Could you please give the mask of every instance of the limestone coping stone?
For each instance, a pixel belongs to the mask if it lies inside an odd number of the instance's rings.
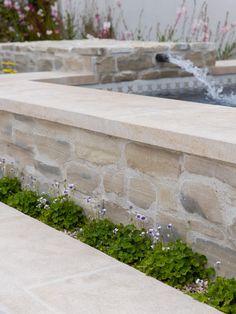
[[[70,52],[72,51],[87,55],[98,55],[102,54],[107,51],[115,53],[121,53],[130,52],[136,49],[145,48],[145,50],[155,51],[160,49],[164,51],[171,50],[181,50],[185,51],[191,49],[195,51],[211,50],[215,50],[215,43],[210,43],[198,42],[190,43],[182,42],[184,43],[165,42],[161,43],[156,41],[123,41],[118,40],[106,39],[95,39],[79,40],[72,40],[50,41],[42,41],[15,43],[1,43],[0,50],[25,51],[49,52],[53,53],[57,51],[58,52]]]
[[[236,164],[236,112],[235,108],[204,104],[204,105],[189,102],[141,96],[96,90],[81,87],[52,84],[38,81],[62,79],[66,82],[66,77],[72,77],[76,74],[60,73],[36,73],[9,75],[1,75],[0,80],[0,110],[61,123],[121,138],[157,146],[164,148]],[[89,74],[83,76],[81,80],[85,78],[93,80],[93,76]]]
[[[23,314],[27,313],[34,314],[77,313],[84,314],[88,313],[95,314],[141,314],[145,313],[156,314],[165,314],[169,313],[182,314],[217,314],[219,311],[195,300],[179,291],[156,280],[100,252],[95,249],[19,212],[12,208],[0,202],[0,248],[1,252],[0,267],[1,284],[0,289],[0,314]]]

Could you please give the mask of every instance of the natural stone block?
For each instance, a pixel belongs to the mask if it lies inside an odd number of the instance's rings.
[[[33,135],[28,134],[30,133],[23,132],[19,130],[15,130],[14,133],[14,141],[15,145],[16,145],[21,148],[27,151],[33,151],[34,142],[33,139]]]
[[[159,70],[160,69],[153,68],[151,69],[145,70],[140,72],[139,75],[139,79],[147,80],[151,80],[160,78],[161,74]]]
[[[154,59],[153,54],[141,54],[135,53],[137,54],[131,54],[117,57],[117,62],[118,70],[121,71],[128,71],[126,70],[137,71],[147,69],[152,67],[155,65],[153,59]]]
[[[206,236],[216,240],[223,240],[225,239],[225,235],[222,227],[220,227],[214,224],[210,224],[208,221],[204,221],[201,219],[194,219],[192,218],[188,220],[188,223],[189,231],[197,232],[199,234],[203,234],[201,235]]]
[[[2,111],[0,111],[0,139],[3,141],[7,141],[12,142],[12,115],[9,114]]]
[[[115,58],[114,58],[111,56],[107,56],[103,57],[98,57],[96,60],[96,70],[98,74],[108,74],[115,73],[116,71],[116,67]],[[126,68],[125,70],[127,70]]]
[[[21,166],[25,166],[27,165],[29,166],[34,164],[34,156],[33,151],[29,149],[25,149],[22,147],[18,146],[14,144],[8,143],[4,143],[6,146],[5,150],[6,154],[6,156],[8,156]]]
[[[216,265],[214,264],[218,261],[222,262],[219,268],[217,268],[217,275],[220,276],[224,276],[232,278],[232,277],[236,277],[236,252],[230,249],[231,248],[224,247],[211,241],[206,240],[204,239],[198,238],[194,244],[193,243],[193,248],[197,251],[201,253],[206,255],[208,258],[208,260],[211,265]]]
[[[157,185],[157,202],[160,207],[166,210],[167,209],[176,210],[178,205],[178,187],[172,183],[168,185],[160,184]]]
[[[217,162],[217,161],[199,157],[195,156],[185,155],[184,160],[184,167],[187,172],[199,175],[209,177],[214,177],[221,181],[234,187],[236,187],[236,168],[235,166],[230,164]]]
[[[125,192],[124,180],[125,178],[123,171],[120,171],[108,170],[105,174],[103,178],[103,183],[105,192],[108,193],[114,193],[118,195],[119,197],[124,196]]]
[[[37,153],[37,159],[43,161],[47,160],[59,163],[61,164],[64,163],[70,159],[70,154],[71,148],[69,143],[63,140],[58,140],[44,136],[34,135],[34,141]]]
[[[234,243],[235,249],[236,247],[236,218],[235,218],[232,223],[229,227],[229,232],[230,236]]]
[[[134,71],[123,71],[116,74],[115,73],[114,79],[116,82],[127,81],[131,81],[137,79],[137,73]]]
[[[172,48],[173,52],[174,50],[181,51],[188,51],[192,48],[191,47],[189,43],[179,43],[175,44]]]
[[[86,47],[76,47],[72,48],[71,52],[74,53],[78,54],[82,56],[101,56],[105,54],[106,53],[106,49],[104,48]]]
[[[216,58],[216,50],[212,50],[214,51],[209,51],[204,54],[203,56],[205,64],[205,66],[209,67],[211,66],[215,66]]]
[[[209,221],[217,223],[223,223],[223,218],[222,209],[216,192],[214,188],[197,181],[189,180],[185,180],[181,188],[181,202],[186,211],[192,214],[197,214]]]
[[[178,178],[180,171],[180,164],[179,162],[180,154],[158,148],[153,146],[136,144],[134,143],[129,143],[126,147],[126,153],[127,165],[131,168],[139,170],[141,172],[148,174],[157,178],[167,177],[172,178]]]
[[[40,71],[52,71],[53,69],[53,60],[43,59],[39,60],[37,62],[37,69]]]
[[[66,71],[86,72],[91,72],[93,71],[93,67],[91,57],[81,56],[73,55],[69,54],[64,60],[64,65],[63,70]]]
[[[105,217],[108,219],[112,220],[114,223],[118,224],[122,223],[125,224],[129,224],[130,222],[130,215],[127,209],[123,207],[112,202],[112,201],[107,200],[104,202],[105,210],[106,208],[106,213]]]
[[[50,134],[50,138],[58,139],[70,142],[74,141],[74,136],[73,132],[74,128],[60,123],[39,119],[36,119],[32,122],[34,122],[34,134],[36,135],[47,136]]]
[[[56,70],[61,70],[63,67],[63,60],[61,59],[55,59],[53,62],[53,68]]]
[[[165,236],[167,227],[168,224],[172,224],[172,229],[175,237],[179,237],[182,239],[186,239],[187,231],[187,223],[185,217],[181,216],[181,214],[175,211],[170,211],[158,210],[156,213],[156,226],[161,226],[162,228],[162,233],[165,228]],[[171,234],[170,230],[167,230],[170,234]]]
[[[70,183],[76,184],[76,187],[77,185],[79,191],[87,195],[92,195],[93,191],[99,186],[100,182],[100,177],[97,171],[96,170],[85,165],[74,163],[72,163],[67,167],[66,172],[67,181]]]
[[[47,177],[52,177],[53,179],[57,178],[61,176],[61,172],[60,168],[53,165],[47,164],[43,162],[39,161],[36,160],[34,163],[35,169],[39,171],[42,174]]]
[[[101,165],[113,164],[118,162],[121,156],[120,140],[112,137],[97,133],[80,130],[75,130],[75,144],[76,154],[78,158],[89,161],[96,164]]]
[[[160,78],[166,78],[179,77],[179,73],[180,71],[176,69],[177,70],[172,69],[174,70],[168,69],[162,69],[164,70],[160,70]]]
[[[114,79],[113,75],[111,74],[103,74],[99,75],[99,79],[98,77],[99,82],[104,84],[107,83],[112,83]]]
[[[140,208],[147,209],[151,206],[152,203],[156,201],[156,192],[154,188],[151,183],[143,178],[133,178],[129,180],[128,191],[128,197],[129,201],[133,203],[135,205]]]

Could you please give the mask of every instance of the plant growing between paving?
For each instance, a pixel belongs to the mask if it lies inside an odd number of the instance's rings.
[[[64,190],[61,195],[59,188],[60,184],[58,183],[53,184],[54,188],[46,193],[40,193],[36,191],[35,179],[32,179],[33,184],[28,184],[26,189],[17,177],[10,177],[3,171],[4,175],[0,180],[0,201],[14,207],[22,212],[40,220],[59,230],[65,230],[73,232],[73,236],[90,245],[116,258],[120,261],[133,266],[151,276],[180,289],[186,292],[186,285],[199,285],[200,288],[204,283],[209,282],[208,288],[200,289],[199,293],[188,293],[196,299],[211,305],[226,313],[232,314],[236,314],[236,280],[219,277],[213,279],[216,270],[206,267],[207,261],[206,257],[195,252],[183,242],[179,240],[163,244],[162,229],[159,225],[158,230],[152,229],[147,230],[138,228],[132,225],[115,224],[108,220],[104,217],[106,212],[105,208],[100,209],[100,219],[88,220],[85,216],[81,207],[76,204],[72,197],[72,193],[75,188],[73,184],[63,184]],[[143,215],[137,214],[136,218],[142,221],[146,219]],[[172,227],[170,223],[167,227],[169,233]],[[5,159],[3,163],[5,169]]]

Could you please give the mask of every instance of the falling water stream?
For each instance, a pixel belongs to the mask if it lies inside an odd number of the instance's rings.
[[[185,60],[178,56],[173,56],[172,54],[168,53],[168,60],[169,62],[178,66],[185,71],[192,74],[205,88],[206,92],[206,97],[212,99],[221,105],[230,106],[236,106],[236,94],[232,93],[228,95],[224,93],[223,88],[218,86],[217,85],[212,78],[209,78],[208,73],[208,69],[206,68],[199,68],[193,64],[190,60]]]

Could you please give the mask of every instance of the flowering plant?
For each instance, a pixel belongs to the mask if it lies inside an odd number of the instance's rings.
[[[55,4],[57,2],[54,0],[28,0],[22,1],[4,0],[0,0],[0,41],[19,41],[48,40],[61,39],[61,19]]]

